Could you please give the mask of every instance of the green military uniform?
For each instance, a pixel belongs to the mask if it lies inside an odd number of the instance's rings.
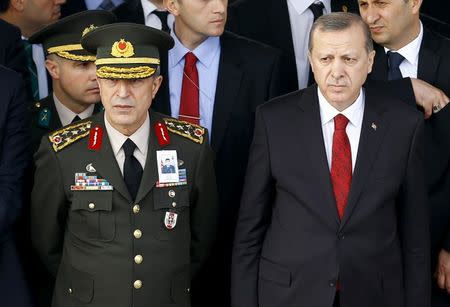
[[[40,30],[30,37],[29,42],[35,44],[42,44],[46,55],[53,54],[65,59],[81,62],[93,62],[96,58],[94,54],[88,52],[82,48],[80,41],[82,37],[97,27],[101,25],[112,23],[116,20],[115,16],[109,12],[101,10],[92,10],[75,14],[62,19]],[[37,150],[41,139],[45,134],[62,127],[57,111],[54,104],[53,93],[37,102],[30,108],[31,117],[32,145],[33,153]],[[101,104],[96,104],[94,111],[95,114],[102,109]]]
[[[149,113],[150,133],[145,165],[136,198],[130,195],[113,151],[105,125],[105,113],[101,112],[94,116],[56,131],[44,138],[36,155],[36,183],[32,195],[32,234],[34,244],[47,267],[57,277],[52,307],[77,307],[82,306],[105,307],[118,306],[149,307],[190,306],[190,294],[191,280],[196,276],[209,252],[214,238],[217,212],[217,198],[213,165],[213,154],[207,142],[207,132],[204,128],[169,118],[153,111]],[[133,50],[133,55],[128,54],[126,67],[117,67],[118,61],[107,52],[97,59],[107,58],[105,65],[97,64],[97,69],[108,66],[99,73],[113,74],[115,78],[144,78],[156,71],[157,61],[149,60],[146,52],[152,53],[151,58],[156,59],[155,48],[143,49],[152,43],[159,48],[169,48],[174,44],[169,36],[158,30],[143,26],[117,24],[99,28],[85,37],[93,44],[115,36],[116,42],[125,41],[124,50]],[[156,156],[160,151],[176,150],[179,180],[173,183],[162,183],[157,169],[161,166]],[[144,68],[139,67],[140,60],[145,62]],[[128,35],[127,29],[133,32],[134,38]]]

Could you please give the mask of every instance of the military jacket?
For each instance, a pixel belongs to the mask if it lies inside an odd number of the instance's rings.
[[[201,127],[171,119],[152,111],[150,115],[150,133],[149,146],[140,186],[135,201],[130,196],[111,147],[104,123],[104,112],[56,131],[45,137],[35,157],[36,171],[32,199],[31,219],[33,244],[47,267],[57,277],[52,307],[84,306],[107,307],[139,307],[190,306],[190,293],[191,281],[196,275],[208,254],[214,237],[217,215],[217,197],[212,152],[207,141],[207,132]],[[183,180],[171,186],[159,183],[157,152],[163,150],[177,150],[179,171],[185,174]],[[89,182],[95,182],[94,187],[89,188]]]

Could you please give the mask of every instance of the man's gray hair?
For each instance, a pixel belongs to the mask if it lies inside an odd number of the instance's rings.
[[[327,14],[320,17],[315,21],[310,31],[309,46],[308,46],[310,53],[313,47],[313,35],[317,30],[325,32],[335,32],[345,30],[349,28],[354,25],[359,25],[363,31],[365,36],[366,42],[366,48],[367,52],[371,52],[373,49],[373,43],[371,35],[370,29],[367,24],[366,25],[360,16],[352,13],[338,12]]]

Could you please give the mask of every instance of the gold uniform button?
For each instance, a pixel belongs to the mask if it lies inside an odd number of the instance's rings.
[[[68,290],[69,295],[70,294],[74,293],[73,292],[73,291],[70,287]]]
[[[95,204],[93,203],[89,203],[88,207],[91,209],[94,209],[95,208]]]
[[[36,108],[40,108],[41,106],[40,102],[36,102],[35,104]]]
[[[142,237],[142,233],[141,230],[137,229],[136,229],[133,234],[135,238],[139,239],[140,238]]]
[[[140,210],[140,206],[137,204],[136,203],[133,207],[133,213],[137,214],[137,212],[138,214]]]
[[[136,255],[134,258],[135,263],[137,264],[141,264],[143,261],[143,256],[141,255]]]
[[[134,288],[136,289],[140,289],[142,286],[142,282],[141,280],[138,280],[134,281]]]
[[[175,203],[177,202],[172,202],[172,207],[174,207],[175,208],[177,204]]]

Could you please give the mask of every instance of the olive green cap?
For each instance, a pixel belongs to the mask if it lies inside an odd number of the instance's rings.
[[[82,38],[81,43],[84,49],[97,55],[96,56],[97,75],[99,78],[114,79],[133,79],[146,78],[152,76],[155,72],[160,64],[160,52],[166,52],[173,47],[174,42],[171,36],[160,30],[140,24],[130,23],[116,23],[102,26],[90,32]]]

